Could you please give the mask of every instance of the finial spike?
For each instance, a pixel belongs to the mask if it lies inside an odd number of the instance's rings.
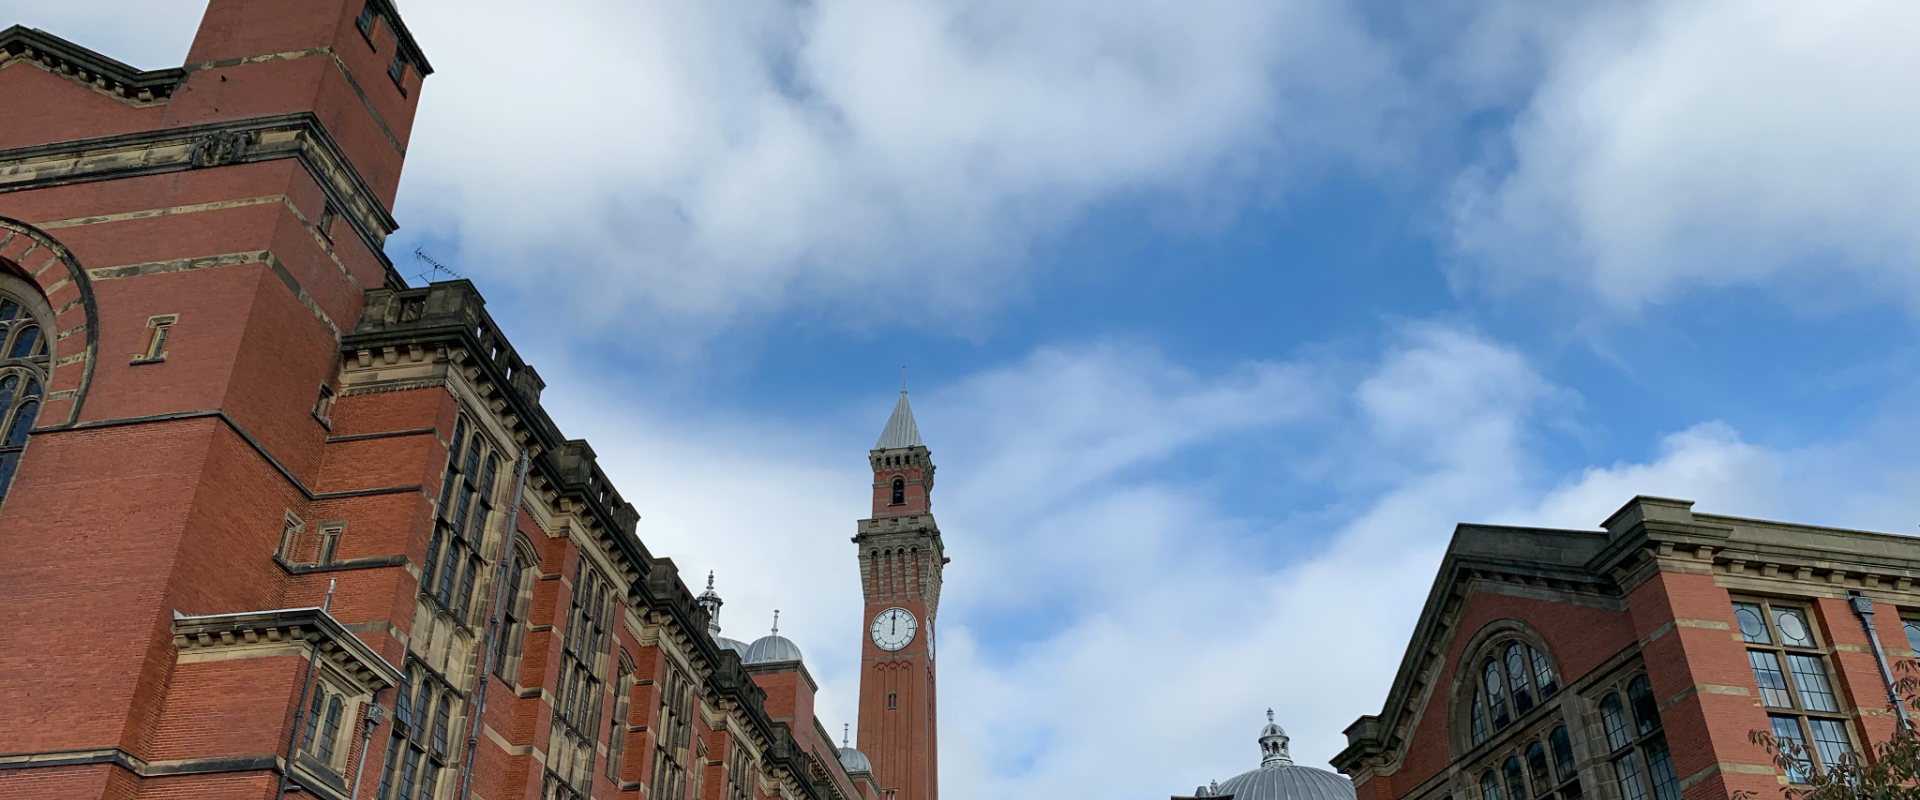
[[[710,591],[714,589],[715,583],[715,573],[710,570],[707,588]]]
[[[907,365],[902,365],[902,373],[901,390],[904,395],[907,391],[906,380]]]
[[[850,723],[843,723],[843,748],[850,746]]]
[[[1275,715],[1273,709],[1269,708],[1266,713],[1268,721],[1271,723],[1275,721]]]
[[[778,626],[780,610],[776,609],[774,611],[774,617],[772,631],[773,634],[777,635],[779,630]]]

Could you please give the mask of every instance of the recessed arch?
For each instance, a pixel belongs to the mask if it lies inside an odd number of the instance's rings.
[[[0,282],[44,306],[35,310],[45,312],[47,325],[41,332],[48,355],[46,394],[39,409],[35,431],[72,426],[79,418],[94,371],[98,345],[98,313],[89,277],[73,253],[54,237],[33,225],[0,215]]]
[[[1455,664],[1449,691],[1448,725],[1453,753],[1457,757],[1517,723],[1525,716],[1558,696],[1563,687],[1559,662],[1539,631],[1521,620],[1502,617],[1483,626],[1462,646],[1460,660]],[[1499,720],[1503,709],[1505,722]]]

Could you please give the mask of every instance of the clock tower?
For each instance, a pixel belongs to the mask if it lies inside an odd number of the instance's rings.
[[[929,507],[935,468],[920,438],[904,389],[868,459],[874,473],[872,517],[859,522],[856,543],[865,603],[859,717],[858,749],[869,757],[883,800],[938,800],[935,677],[935,623],[945,557],[941,537]]]

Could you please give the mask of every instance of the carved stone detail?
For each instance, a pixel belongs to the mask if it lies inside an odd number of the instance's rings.
[[[218,130],[203,136],[193,147],[189,156],[190,163],[195,167],[207,167],[227,165],[238,162],[245,158],[247,150],[253,143],[252,133],[248,131]]]

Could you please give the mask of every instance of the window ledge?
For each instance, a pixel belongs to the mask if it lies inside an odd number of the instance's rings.
[[[166,360],[165,355],[151,358],[140,357],[135,358],[129,362],[130,366],[135,366],[160,363]]]
[[[303,574],[402,566],[405,562],[405,556],[396,555],[337,560],[326,564],[289,562],[276,553],[272,560],[290,574]]]

